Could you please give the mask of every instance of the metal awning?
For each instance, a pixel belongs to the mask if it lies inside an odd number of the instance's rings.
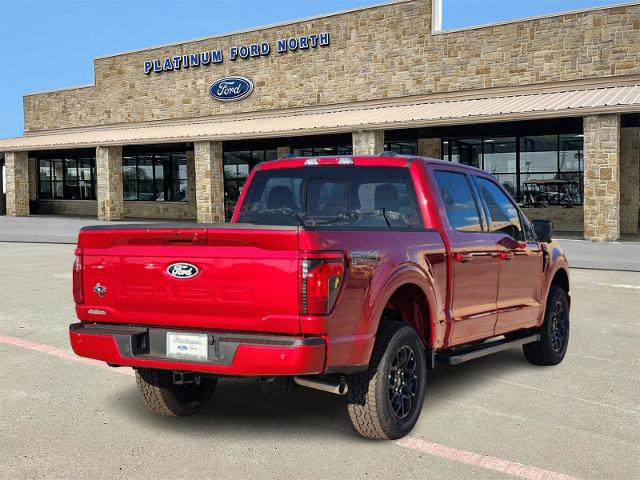
[[[444,99],[411,103],[342,107],[333,109],[268,113],[238,114],[168,123],[155,123],[96,127],[29,133],[21,137],[0,140],[0,151],[10,151],[89,147],[100,145],[125,145],[157,143],[189,142],[207,140],[233,140],[349,132],[360,130],[425,127],[485,122],[510,121],[609,113],[640,112],[640,85],[627,85],[522,94],[513,94],[480,98]]]

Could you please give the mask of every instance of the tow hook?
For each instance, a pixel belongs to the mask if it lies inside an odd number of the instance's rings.
[[[200,385],[201,378],[198,374],[190,372],[183,372],[173,371],[173,383],[177,385],[181,385],[190,384]]]

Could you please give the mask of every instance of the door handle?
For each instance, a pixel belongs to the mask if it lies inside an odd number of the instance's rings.
[[[502,260],[508,261],[512,259],[513,255],[513,253],[511,252],[499,252],[498,254],[498,258]]]
[[[454,252],[453,256],[454,260],[455,260],[459,262],[464,263],[470,262],[473,258],[473,254],[469,253]]]

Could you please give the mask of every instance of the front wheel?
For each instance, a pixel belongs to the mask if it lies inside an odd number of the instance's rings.
[[[567,351],[569,336],[569,304],[566,292],[560,287],[556,285],[552,285],[549,292],[546,308],[544,322],[540,330],[541,338],[538,342],[523,345],[523,349],[525,357],[531,364],[546,366],[559,364],[563,359]]]
[[[193,415],[209,403],[216,387],[217,379],[198,376],[194,376],[191,383],[174,384],[173,372],[167,370],[138,368],[136,372],[136,383],[146,406],[155,413],[166,416],[182,416]]]
[[[396,439],[407,435],[417,422],[421,411],[425,393],[427,367],[424,348],[418,335],[414,329],[400,322],[382,323],[377,336],[368,371],[349,377],[348,404],[348,412],[354,428],[364,437],[375,439]]]

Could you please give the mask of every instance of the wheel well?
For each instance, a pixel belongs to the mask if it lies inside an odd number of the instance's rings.
[[[564,269],[559,269],[556,273],[553,278],[551,284],[560,286],[567,294],[569,291],[569,281],[567,273]]]
[[[402,321],[416,330],[425,343],[426,348],[431,347],[431,333],[428,303],[425,295],[421,288],[414,284],[405,284],[400,287],[392,294],[385,307],[380,323],[391,321]]]

